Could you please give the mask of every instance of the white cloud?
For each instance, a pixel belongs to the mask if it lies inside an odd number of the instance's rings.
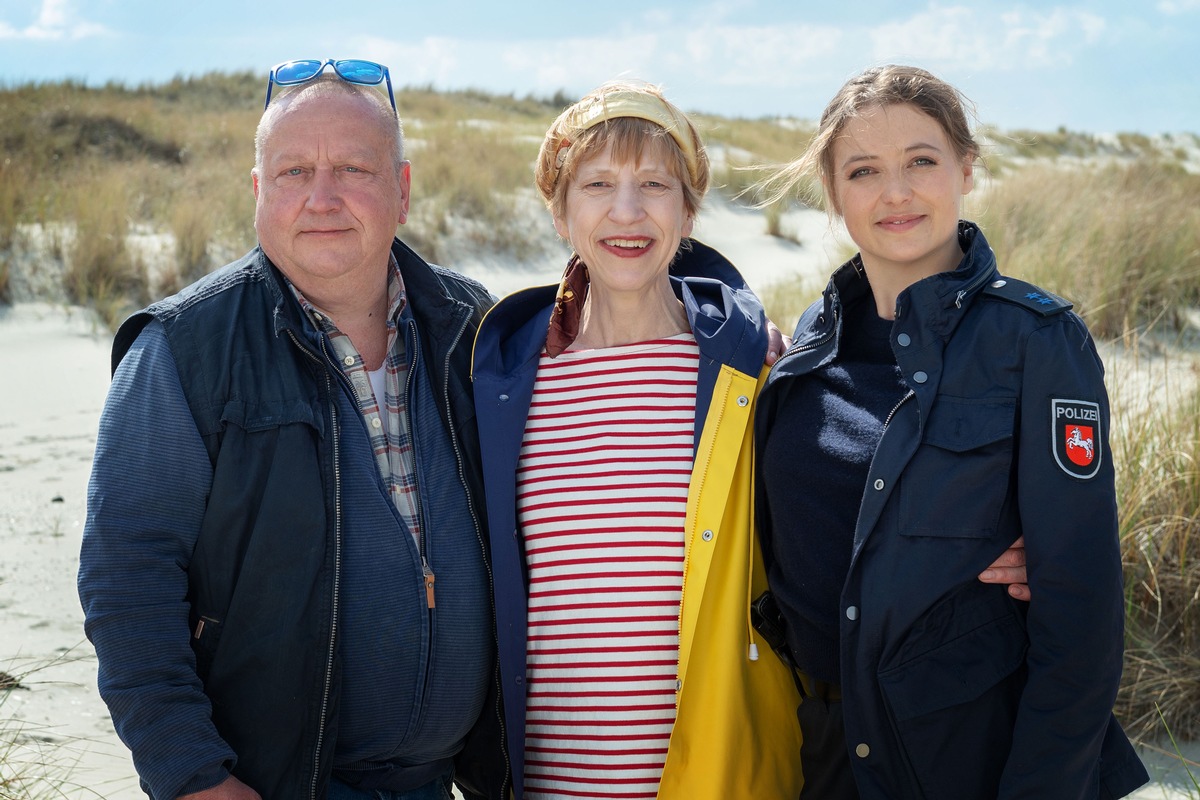
[[[963,6],[932,6],[906,20],[877,26],[869,32],[876,61],[892,60],[899,54],[917,54],[923,59],[973,70],[1000,70],[1059,67],[1071,64],[1078,51],[1101,40],[1107,26],[1103,18],[1089,12],[1064,8],[1035,11],[1025,9],[995,13]]]
[[[756,26],[711,23],[679,33],[678,25],[651,25],[643,23],[629,28],[624,35],[526,40],[463,40],[429,37],[409,45],[382,38],[365,40],[356,51],[390,65],[397,84],[433,83],[440,86],[476,85],[488,89],[488,81],[522,86],[535,93],[549,93],[562,89],[581,92],[589,90],[602,81],[619,77],[640,78],[665,85],[668,96],[677,85],[702,83],[715,86],[790,87],[806,81],[836,53],[842,36],[836,28],[800,25]]]
[[[0,39],[21,39],[35,41],[48,41],[77,40],[97,36],[106,35],[110,32],[105,26],[78,18],[67,0],[43,0],[36,18],[30,25],[23,28],[17,28],[6,22],[0,21]]]
[[[1163,0],[1155,5],[1159,11],[1164,14],[1171,15],[1181,14],[1200,9],[1200,0]]]

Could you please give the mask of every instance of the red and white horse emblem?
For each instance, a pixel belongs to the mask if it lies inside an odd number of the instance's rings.
[[[1094,446],[1090,427],[1088,431],[1088,438],[1083,437],[1080,427],[1076,426],[1071,428],[1070,433],[1065,442],[1066,447],[1071,458],[1078,463],[1087,464],[1091,462],[1094,456]],[[1072,452],[1080,448],[1085,452],[1078,454]],[[1081,456],[1082,462],[1078,461]]]
[[[1090,479],[1098,473],[1103,457],[1102,450],[1104,439],[1101,429],[1102,419],[1098,402],[1075,399],[1053,398],[1051,402],[1052,448],[1054,458],[1059,467],[1067,474],[1077,479]]]

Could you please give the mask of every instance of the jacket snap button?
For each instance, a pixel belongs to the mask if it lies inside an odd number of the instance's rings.
[[[702,532],[702,539],[707,542],[712,540],[713,536],[713,530],[706,530]]]
[[[865,743],[861,743],[856,746],[855,751],[856,755],[861,758],[867,758],[870,753],[870,747]]]
[[[1002,279],[994,281],[991,285],[992,288],[1001,288],[1006,285],[1007,281]]]
[[[507,402],[509,399],[509,395],[505,394],[500,394],[498,398],[500,402]]]
[[[737,403],[740,407],[744,407],[748,405],[749,401],[748,397],[744,396],[738,396]]]
[[[884,480],[880,479],[876,479],[873,485],[877,491],[881,491],[885,488],[885,484]]]
[[[925,383],[928,379],[927,373],[923,371],[918,371],[914,373],[913,378],[916,383],[921,384]]]
[[[897,342],[900,346],[905,347],[909,346],[911,343],[911,338],[908,334],[904,333],[900,333],[897,337]]]
[[[856,621],[858,617],[858,610],[856,606],[848,606],[845,613],[848,620],[852,621]]]

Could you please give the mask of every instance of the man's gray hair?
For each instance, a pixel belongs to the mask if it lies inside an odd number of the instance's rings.
[[[303,97],[320,97],[338,93],[367,98],[386,131],[394,137],[394,162],[398,175],[404,159],[404,139],[401,121],[385,96],[373,87],[349,83],[332,74],[323,74],[311,81],[294,86],[278,87],[272,96],[270,105],[264,112],[258,124],[255,135],[255,169],[262,169],[264,146],[278,114],[292,103]]]

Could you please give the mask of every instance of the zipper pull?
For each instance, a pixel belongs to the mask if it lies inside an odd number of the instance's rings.
[[[434,584],[435,580],[435,575],[424,558],[422,558],[422,568],[423,572],[427,603],[427,608],[431,609],[435,608]]]

